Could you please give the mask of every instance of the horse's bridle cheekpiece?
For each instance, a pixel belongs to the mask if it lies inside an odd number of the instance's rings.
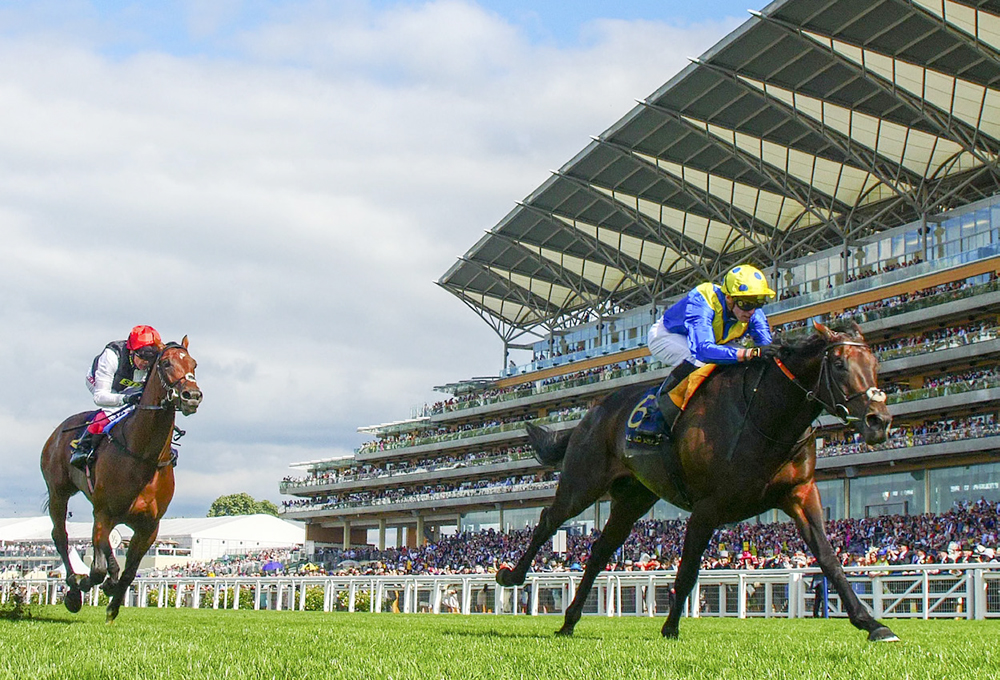
[[[867,398],[866,404],[886,402],[886,393],[874,386],[850,395],[845,394],[841,388],[833,382],[829,366],[830,356],[830,351],[838,347],[846,346],[863,348],[870,352],[870,347],[865,343],[844,340],[832,343],[826,346],[823,359],[816,382],[812,389],[806,388],[778,358],[773,359],[786,376],[804,392],[808,401],[814,401],[821,405],[830,415],[839,419],[845,424],[850,424],[861,419],[850,414],[848,406],[853,400],[863,396]],[[822,398],[818,393],[823,382],[832,404]],[[844,400],[839,400],[838,395]]]

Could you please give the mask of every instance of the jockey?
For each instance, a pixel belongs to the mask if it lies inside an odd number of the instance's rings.
[[[109,421],[109,414],[122,408],[134,405],[139,402],[151,362],[155,361],[162,343],[159,333],[152,326],[140,325],[134,327],[126,340],[110,342],[101,354],[96,357],[86,378],[87,387],[93,395],[95,404],[102,408],[87,427],[83,436],[71,443],[72,455],[69,463],[82,470],[90,463],[105,428]]]
[[[744,264],[733,268],[725,275],[722,286],[709,282],[701,284],[665,311],[662,317],[649,330],[647,342],[651,354],[663,364],[674,368],[657,393],[658,405],[665,418],[668,432],[680,411],[669,397],[669,392],[697,367],[710,363],[727,364],[747,361],[761,356],[761,347],[772,343],[772,338],[768,321],[761,307],[776,294],[767,284],[765,275],[755,267]],[[748,333],[755,343],[753,348],[734,347],[730,345]]]

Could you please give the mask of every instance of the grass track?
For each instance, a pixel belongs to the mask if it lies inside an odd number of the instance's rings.
[[[160,609],[124,609],[114,626],[104,625],[104,608],[87,608],[73,616],[61,607],[36,608],[37,620],[0,622],[0,677],[37,679],[218,678],[400,679],[411,678],[550,678],[557,680],[624,678],[643,680],[650,678],[880,678],[1000,678],[1000,621],[889,621],[903,641],[895,644],[872,644],[844,620],[684,619],[681,623],[681,640],[665,642],[658,633],[664,619],[584,617],[571,640],[552,636],[561,621],[555,617],[519,617],[228,611]]]

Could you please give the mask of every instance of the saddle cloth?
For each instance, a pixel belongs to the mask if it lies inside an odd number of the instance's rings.
[[[643,393],[630,414],[626,424],[626,441],[633,445],[658,447],[666,430],[664,418],[657,404],[656,396],[658,391],[658,387],[651,387]],[[696,391],[715,368],[715,364],[708,364],[696,369],[669,393],[670,398],[679,409],[683,411]]]

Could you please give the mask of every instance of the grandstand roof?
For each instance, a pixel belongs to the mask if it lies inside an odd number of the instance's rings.
[[[710,49],[594,140],[508,214],[446,272],[438,282],[478,313],[506,342],[536,330],[548,332],[681,294],[703,280],[714,280],[736,263],[747,260],[776,273],[786,262],[835,246],[846,246],[868,235],[996,193],[1000,187],[997,163],[1000,146],[1000,0],[776,0]]]

